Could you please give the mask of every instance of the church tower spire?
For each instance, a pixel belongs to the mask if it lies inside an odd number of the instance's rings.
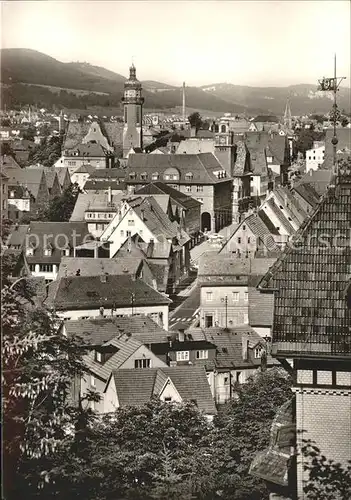
[[[286,103],[286,105],[284,115],[284,127],[287,129],[291,130],[292,128],[292,118],[290,106],[290,99],[288,96]]]
[[[142,136],[142,108],[144,101],[144,99],[141,94],[142,90],[142,86],[136,76],[136,69],[133,62],[129,69],[129,77],[124,84],[124,94],[122,99],[124,115],[123,146],[123,157],[126,158],[128,153],[131,149],[142,149],[143,145]]]

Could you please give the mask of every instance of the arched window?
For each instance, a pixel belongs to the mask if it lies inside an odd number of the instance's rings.
[[[159,178],[159,174],[158,172],[154,172],[152,175],[152,180],[158,180]]]
[[[136,121],[139,126],[141,119],[141,117],[140,106],[137,106],[136,109]]]
[[[186,173],[185,178],[187,180],[192,180],[193,178],[193,174],[191,172],[187,172],[189,173]]]
[[[166,169],[163,176],[165,180],[179,180],[180,176],[179,172],[176,168],[172,167],[167,169]]]
[[[226,133],[227,129],[226,131],[226,125],[221,125],[221,133]]]
[[[148,176],[147,172],[144,172],[140,174],[141,181],[142,180],[146,180]]]

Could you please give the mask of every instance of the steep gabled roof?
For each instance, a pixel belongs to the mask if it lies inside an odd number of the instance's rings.
[[[293,190],[293,192],[295,192],[299,194],[313,209],[318,205],[320,198],[320,197],[315,189],[312,184],[304,183],[302,183],[298,185],[294,185]]]
[[[307,173],[300,179],[296,183],[296,187],[306,183],[312,185],[312,186],[320,197],[325,193],[327,188],[330,183],[333,174],[331,170],[311,170]]]
[[[183,401],[193,401],[201,411],[208,415],[214,415],[217,413],[204,367],[196,366],[178,366],[173,368],[168,367],[164,367],[156,369],[130,369],[114,370],[112,373],[117,391],[117,395],[120,406],[139,406],[149,401],[151,397],[159,395],[168,379],[169,379],[174,386]]]
[[[44,171],[40,169],[23,169],[12,168],[4,171],[9,178],[9,185],[14,186],[19,185],[28,189],[35,199],[37,199],[41,183],[44,177],[44,180],[47,187]]]
[[[349,232],[351,225],[351,171],[349,162],[342,163],[339,167],[339,175],[335,182],[336,186],[329,188],[314,212],[303,224],[282,255],[262,280],[260,285],[262,289],[276,289],[275,298],[273,332],[273,346],[277,352],[287,352],[299,356],[313,355],[326,356],[351,355],[350,315],[345,294],[351,275],[351,251],[349,241]]]

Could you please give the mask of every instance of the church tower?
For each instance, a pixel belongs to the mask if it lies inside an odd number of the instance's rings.
[[[142,136],[142,107],[145,99],[141,95],[142,86],[136,77],[136,69],[133,63],[130,69],[129,79],[126,80],[124,86],[124,95],[122,99],[124,115],[123,146],[123,157],[126,158],[129,151],[137,148],[142,149],[143,145]]]
[[[284,116],[284,126],[286,130],[291,130],[292,128],[292,118],[290,106],[290,101],[289,96],[287,99],[285,111]]]

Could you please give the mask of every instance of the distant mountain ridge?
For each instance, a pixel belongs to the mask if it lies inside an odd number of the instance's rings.
[[[119,103],[123,93],[124,82],[126,78],[122,75],[99,66],[92,65],[86,62],[63,63],[43,53],[29,49],[1,49],[1,81],[7,89],[6,98],[10,93],[8,89],[16,84],[16,93],[20,94],[20,85],[25,84],[32,86],[56,87],[72,91],[86,91],[92,94],[89,99],[89,106],[94,104],[94,93],[104,93],[112,98],[110,102]],[[241,86],[228,83],[216,83],[197,87],[186,87],[186,104],[187,108],[217,112],[245,113],[249,115],[265,113],[276,114],[281,116],[284,112],[286,101],[289,95],[292,114],[297,115],[312,113],[326,113],[330,111],[332,103],[328,95],[317,92],[317,85],[302,84],[285,87],[257,87]],[[142,82],[146,109],[173,109],[181,106],[182,98],[182,88],[151,80]],[[339,108],[349,112],[351,108],[350,97],[350,89],[341,88],[338,96]],[[39,93],[32,87],[32,94]],[[41,99],[45,99],[42,93]]]

